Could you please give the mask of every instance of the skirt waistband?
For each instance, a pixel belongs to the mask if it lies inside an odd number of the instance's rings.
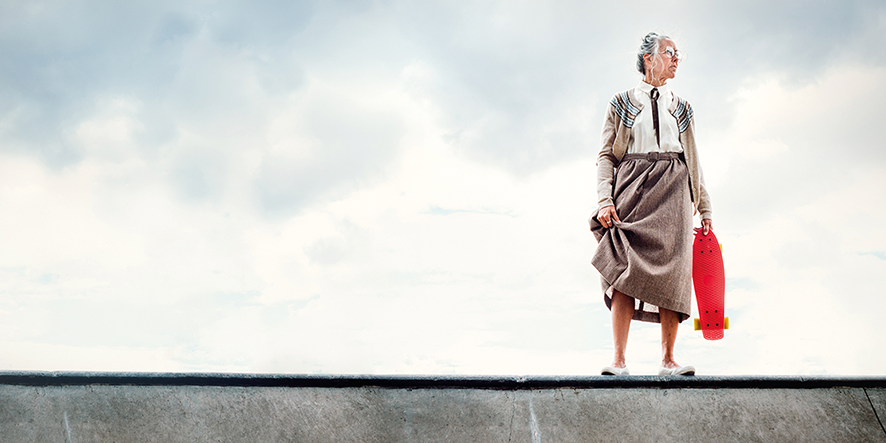
[[[659,161],[661,160],[684,159],[684,156],[682,152],[648,152],[650,153],[638,154],[633,153],[629,154],[625,154],[621,161],[630,160],[638,160]]]

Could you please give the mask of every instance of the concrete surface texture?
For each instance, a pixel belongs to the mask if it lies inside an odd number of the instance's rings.
[[[673,383],[671,379],[626,377],[622,383],[598,377],[531,383],[503,383],[494,379],[427,383],[400,377],[390,384],[378,377],[344,383],[325,383],[313,376],[308,384],[296,379],[239,378],[230,383],[214,378],[190,381],[155,375],[110,379],[92,376],[27,378],[0,378],[0,442],[32,442],[416,442],[738,442],[773,441],[886,442],[886,379],[820,382],[811,387],[762,379],[752,388],[753,379],[731,384],[729,379]]]

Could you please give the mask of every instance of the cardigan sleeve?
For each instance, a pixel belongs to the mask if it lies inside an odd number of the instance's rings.
[[[699,172],[700,182],[699,194],[700,192],[699,200],[698,211],[702,220],[707,219],[712,219],[712,215],[711,200],[705,185],[703,174],[700,170]]]
[[[618,126],[621,121],[614,106],[611,102],[608,107],[606,117],[604,122],[601,140],[601,148],[597,158],[597,211],[602,208],[607,206],[614,205],[612,197],[612,193],[614,170],[617,163],[617,159],[613,153],[613,147],[616,139]]]
[[[699,192],[697,210],[702,220],[707,219],[712,219],[712,209],[710,196],[707,190],[704,178],[703,170],[698,159],[696,158],[698,186]],[[694,145],[695,122],[690,110],[689,122],[691,134],[693,134],[693,153],[697,158],[697,149]]]

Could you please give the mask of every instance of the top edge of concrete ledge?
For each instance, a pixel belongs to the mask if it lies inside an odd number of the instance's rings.
[[[853,377],[849,376],[687,376],[496,376],[428,375],[374,375],[195,373],[83,372],[0,371],[0,385],[49,386],[107,385],[154,386],[281,387],[357,388],[364,387],[407,389],[491,389],[503,390],[569,388],[649,388],[702,389],[807,389],[844,387],[867,388],[886,388],[886,376]]]

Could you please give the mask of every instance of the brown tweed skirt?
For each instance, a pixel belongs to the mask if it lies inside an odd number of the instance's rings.
[[[598,242],[591,264],[600,272],[605,302],[610,310],[613,288],[635,299],[635,311],[633,319],[650,322],[660,322],[659,307],[679,312],[681,322],[689,317],[691,312],[691,274],[692,218],[693,212],[690,194],[688,168],[678,153],[653,153],[649,154],[626,154],[616,169],[613,188],[613,200],[620,221],[611,228],[604,228],[594,216],[591,222],[591,228]]]

